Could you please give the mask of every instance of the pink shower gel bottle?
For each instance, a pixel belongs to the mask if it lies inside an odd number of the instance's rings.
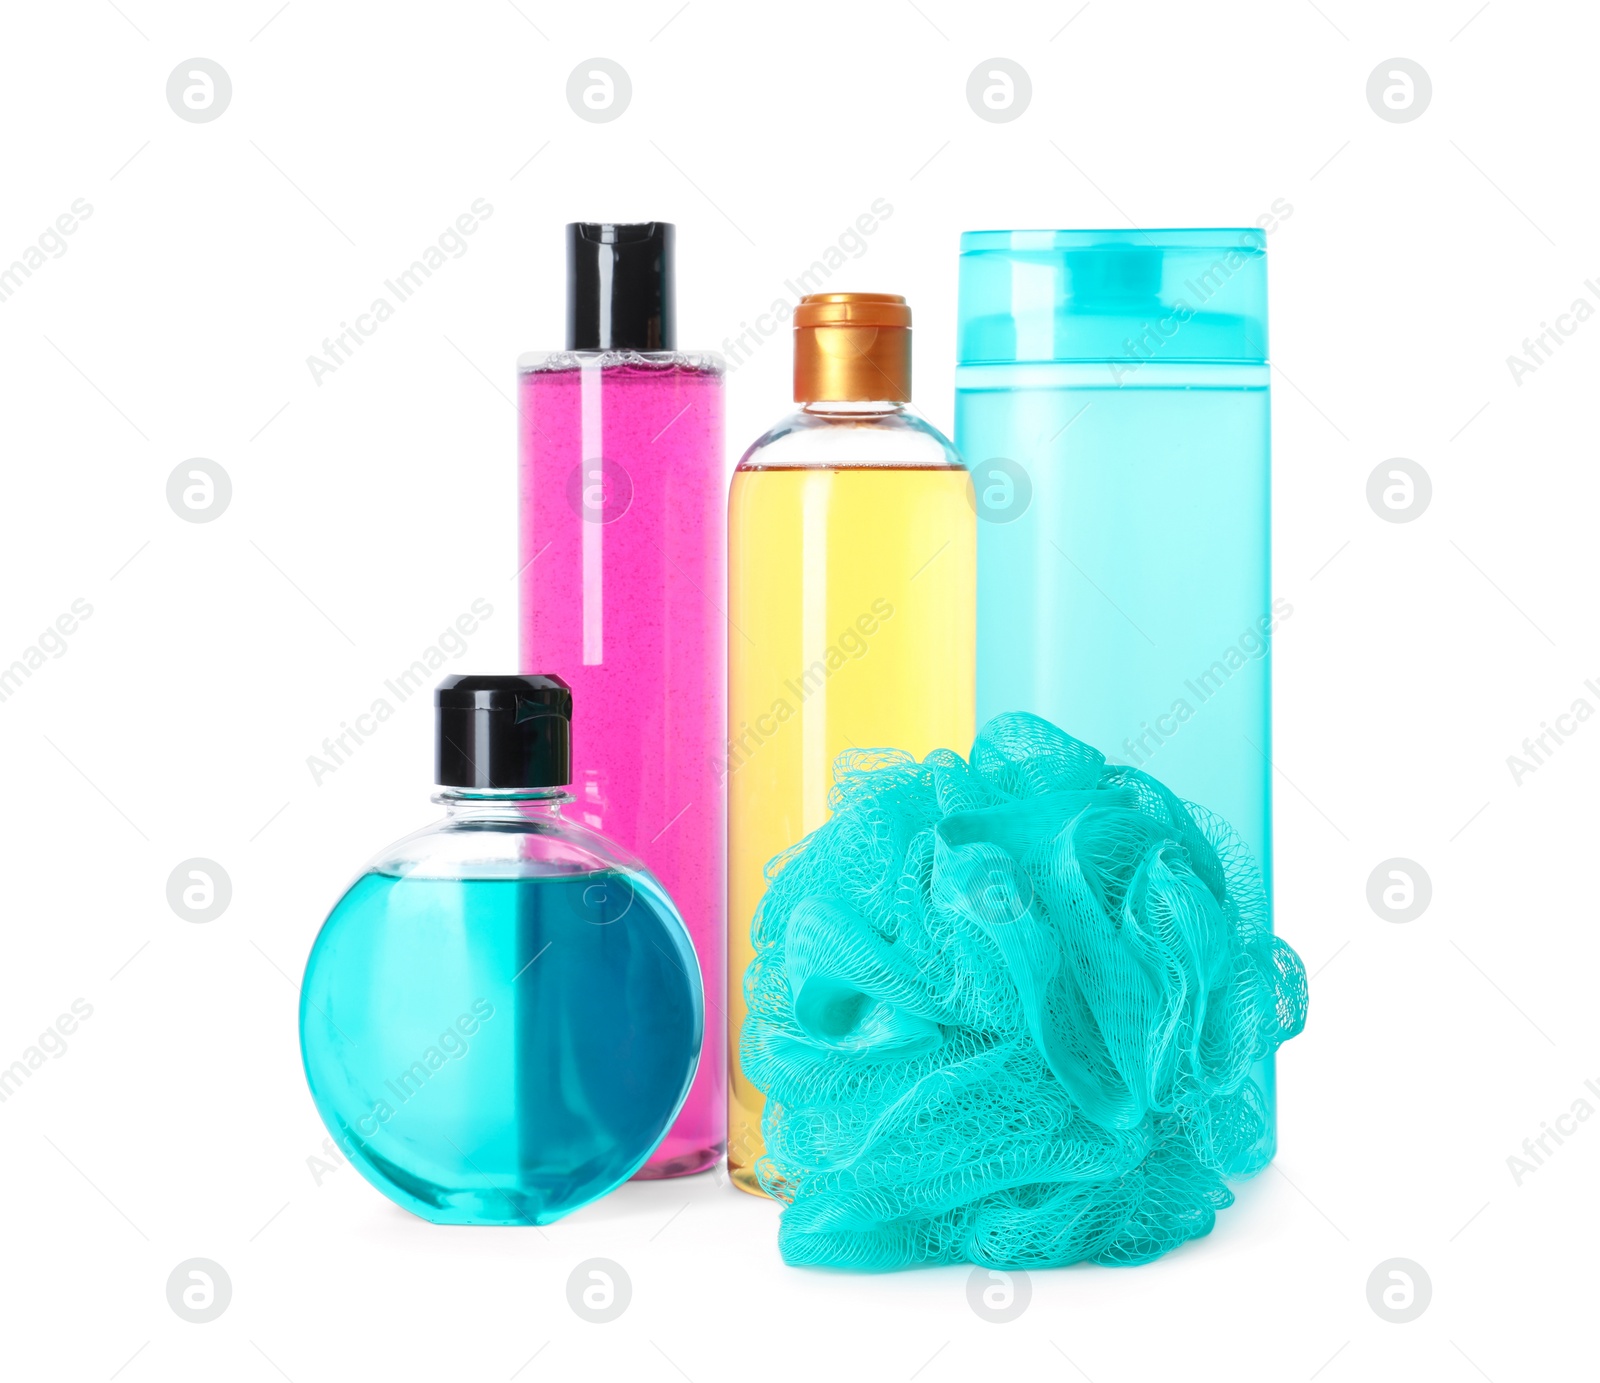
[[[725,820],[722,769],[725,693],[724,431],[721,357],[675,349],[672,224],[568,224],[567,349],[520,358],[521,667],[559,673],[571,686],[579,713],[572,726],[574,816],[638,855],[666,887],[688,927],[708,997],[725,993]],[[727,1084],[725,1016],[708,1002],[702,1055],[690,1094],[679,1116],[638,1176],[662,1179],[718,1166],[725,1152]]]

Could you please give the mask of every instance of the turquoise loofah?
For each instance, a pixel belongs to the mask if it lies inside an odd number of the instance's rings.
[[[766,1094],[760,1185],[785,1204],[778,1239],[786,1262],[873,1271],[963,1261],[1000,1269],[1146,1261],[1212,1229],[1216,1212],[1234,1200],[1226,1183],[1265,1165],[1266,1101],[1250,1070],[1305,1024],[1306,974],[1294,950],[1268,932],[1265,892],[1253,858],[1226,824],[1137,770],[1116,765],[1039,717],[1018,713],[995,717],[978,736],[969,761],[939,750],[920,763],[898,751],[850,752],[839,759],[829,822],[769,865],[769,886],[755,919],[741,1052],[746,1075]]]

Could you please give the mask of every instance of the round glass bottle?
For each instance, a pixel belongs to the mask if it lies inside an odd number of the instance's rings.
[[[703,996],[695,954],[677,909],[645,866],[610,841],[562,816],[570,770],[571,691],[557,677],[451,677],[436,692],[441,818],[372,859],[332,911],[312,948],[302,989],[301,1042],[308,1083],[325,1125],[355,1166],[390,1199],[428,1221],[452,1224],[545,1224],[598,1198],[634,1174],[655,1149],[682,1105],[695,1072],[703,1034]]]

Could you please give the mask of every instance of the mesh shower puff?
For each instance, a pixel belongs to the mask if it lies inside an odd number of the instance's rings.
[[[966,760],[941,749],[920,762],[898,751],[855,751],[839,758],[828,823],[768,865],[769,887],[755,917],[741,1052],[746,1074],[766,1095],[759,1183],[785,1205],[778,1238],[786,1262],[873,1271],[963,1261],[1000,1269],[1147,1261],[1209,1230],[1233,1197],[1225,1182],[1261,1170],[1267,1106],[1251,1067],[1304,1027],[1306,976],[1295,951],[1269,933],[1263,881],[1249,851],[1222,820],[1034,716],[1015,712],[989,721]]]

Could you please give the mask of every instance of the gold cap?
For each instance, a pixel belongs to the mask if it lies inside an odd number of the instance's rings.
[[[804,296],[795,311],[794,399],[798,402],[882,400],[907,403],[911,397],[911,312],[903,296],[877,293],[824,293]]]

